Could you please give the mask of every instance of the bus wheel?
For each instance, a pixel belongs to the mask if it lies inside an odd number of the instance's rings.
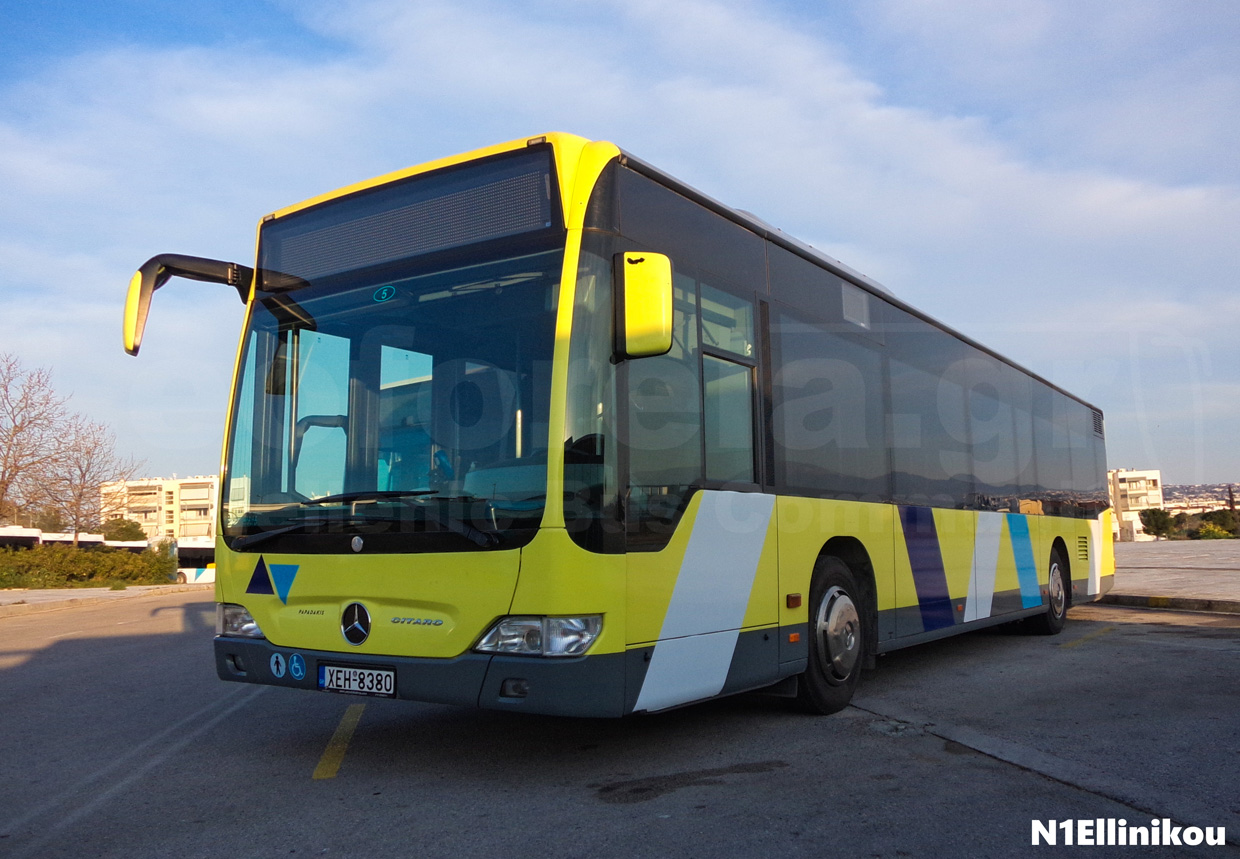
[[[847,706],[856,687],[862,669],[865,638],[863,624],[864,610],[859,601],[860,593],[850,569],[840,559],[828,556],[818,559],[812,579],[809,606],[809,655],[807,668],[798,685],[798,700],[803,707],[811,712],[825,714],[837,712]]]
[[[177,584],[183,584],[187,583],[187,578],[184,573],[178,572],[176,579]]]
[[[1052,550],[1048,575],[1048,605],[1045,613],[1029,619],[1030,630],[1037,634],[1048,635],[1058,634],[1064,628],[1069,600],[1065,570],[1065,565],[1057,548]]]

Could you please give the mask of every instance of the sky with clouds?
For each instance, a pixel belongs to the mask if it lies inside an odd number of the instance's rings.
[[[7,41],[0,58],[0,349],[50,369],[75,408],[114,427],[120,450],[146,460],[151,475],[215,473],[242,306],[229,288],[177,280],[157,295],[140,359],[122,354],[120,313],[129,276],[149,255],[169,251],[249,263],[261,215],[341,185],[453,153],[555,129],[608,140],[729,204],[752,212],[882,282],[905,300],[1100,406],[1106,413],[1110,466],[1162,469],[1168,483],[1240,482],[1240,59],[1240,14],[1232,0],[1128,0],[875,0],[862,4],[799,0],[333,0],[218,0],[182,5],[153,0],[69,0],[32,4],[0,0]]]

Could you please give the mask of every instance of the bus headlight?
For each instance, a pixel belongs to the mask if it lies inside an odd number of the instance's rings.
[[[520,616],[504,618],[492,626],[479,642],[475,649],[480,652],[514,655],[557,657],[582,656],[597,639],[602,627],[602,617],[598,615],[573,617],[554,617]]]
[[[252,616],[243,605],[222,603],[217,605],[217,618],[216,631],[217,635],[228,635],[253,638],[266,638],[261,629]]]

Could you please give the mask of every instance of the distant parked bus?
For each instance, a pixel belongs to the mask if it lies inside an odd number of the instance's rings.
[[[125,348],[137,354],[152,292],[173,275],[233,285],[247,306],[225,444],[223,511],[218,545],[216,665],[225,680],[541,713],[607,717],[656,710],[772,686],[824,714],[844,707],[877,653],[1013,620],[1044,634],[1061,630],[1070,604],[1097,599],[1113,582],[1102,414],[1098,409],[905,304],[876,283],[747,214],[726,207],[610,144],[554,133],[449,158],[331,192],[262,219],[256,267],[175,255],[154,256],[134,276],[125,310]]]
[[[40,529],[17,526],[0,526],[0,549],[7,548],[31,548],[40,544],[42,533]]]
[[[176,582],[182,584],[198,584],[213,583],[216,579],[215,564],[210,564],[205,567],[178,567],[176,575]]]

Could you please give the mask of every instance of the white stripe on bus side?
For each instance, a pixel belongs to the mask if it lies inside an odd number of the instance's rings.
[[[963,620],[967,622],[990,617],[998,567],[1002,532],[1005,518],[1003,513],[991,512],[980,512],[977,518],[974,553],[968,594]]]
[[[634,710],[658,710],[716,695],[723,690],[747,607],[774,507],[774,495],[721,491],[701,491],[697,513],[669,606]]]
[[[1101,554],[1102,550],[1102,522],[1098,519],[1089,520],[1090,534],[1089,559],[1089,575],[1087,589],[1087,596],[1097,595],[1100,591]]]

